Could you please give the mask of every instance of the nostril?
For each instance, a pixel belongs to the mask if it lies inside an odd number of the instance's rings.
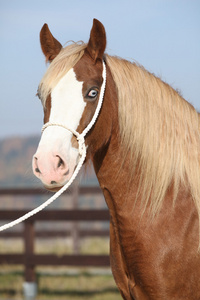
[[[60,168],[65,166],[65,164],[61,157],[57,155],[58,160],[59,158],[58,162],[57,167]]]
[[[41,173],[41,172],[38,167],[36,168],[35,169],[36,174],[37,173]]]
[[[55,181],[51,181],[52,186],[53,185],[58,183]]]
[[[34,157],[34,163],[35,169],[34,167],[35,172],[41,174],[41,172],[38,166],[37,157]]]

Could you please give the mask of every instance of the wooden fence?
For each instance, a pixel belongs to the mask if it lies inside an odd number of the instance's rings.
[[[40,231],[35,231],[35,225],[37,221],[61,222],[64,221],[85,221],[89,222],[104,221],[109,221],[109,213],[107,209],[93,210],[84,209],[56,210],[51,210],[41,211],[24,222],[23,230],[21,232],[17,231],[6,231],[0,232],[0,238],[12,238],[21,237],[24,242],[24,254],[19,254],[15,253],[9,254],[6,253],[0,254],[0,264],[17,264],[24,265],[25,271],[25,282],[35,282],[35,267],[39,265],[74,266],[93,266],[98,267],[109,266],[109,255],[82,255],[78,254],[58,256],[54,254],[34,254],[34,246],[35,238],[42,238],[65,237],[70,235],[70,231],[65,230],[51,231],[44,230]],[[44,195],[42,189],[0,189],[0,197],[7,195]],[[18,218],[28,212],[24,210],[0,210],[0,221],[7,222]],[[100,187],[75,187],[71,192],[71,197],[77,197],[80,195],[92,194],[97,195],[101,193]],[[108,230],[88,230],[78,230],[78,236],[82,237],[85,236],[108,236],[109,234]]]

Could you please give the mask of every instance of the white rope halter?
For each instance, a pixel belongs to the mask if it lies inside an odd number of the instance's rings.
[[[106,67],[104,61],[103,62],[103,71],[102,73],[103,81],[100,92],[99,100],[97,105],[96,110],[91,121],[83,131],[81,134],[79,133],[75,130],[69,128],[64,125],[57,123],[53,123],[49,122],[45,124],[42,128],[42,133],[47,127],[52,126],[59,126],[64,128],[72,132],[76,137],[78,142],[79,148],[79,152],[80,158],[76,168],[72,176],[68,182],[58,191],[50,198],[45,202],[36,208],[29,212],[23,216],[11,222],[4,225],[0,226],[0,231],[10,228],[22,222],[41,211],[49,205],[55,200],[65,191],[66,191],[75,179],[79,172],[83,164],[86,157],[86,153],[85,138],[86,135],[95,123],[97,119],[101,109],[103,101],[106,84]]]

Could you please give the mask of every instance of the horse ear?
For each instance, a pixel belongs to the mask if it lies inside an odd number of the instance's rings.
[[[45,23],[42,28],[40,32],[40,41],[42,50],[46,58],[46,62],[51,62],[59,53],[62,48],[62,45],[55,39],[51,33],[47,24]]]
[[[102,23],[97,20],[98,19],[93,19],[93,26],[90,33],[90,37],[89,40],[86,50],[89,54],[95,61],[98,59],[102,59],[106,46],[106,34],[105,29]]]

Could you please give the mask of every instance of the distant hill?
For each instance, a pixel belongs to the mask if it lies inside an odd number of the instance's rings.
[[[28,137],[17,137],[0,140],[0,188],[11,187],[30,187],[41,186],[40,181],[33,175],[32,170],[32,156],[36,151],[40,138],[39,136],[32,136]],[[93,171],[91,169],[83,181],[82,179],[82,184],[88,184],[96,185],[97,181]]]
[[[32,173],[32,166],[31,168],[32,161],[32,157],[36,150],[40,137],[38,136],[32,136],[30,137],[17,137],[0,140],[0,187],[16,187],[33,186],[37,185],[37,181],[34,177]]]

